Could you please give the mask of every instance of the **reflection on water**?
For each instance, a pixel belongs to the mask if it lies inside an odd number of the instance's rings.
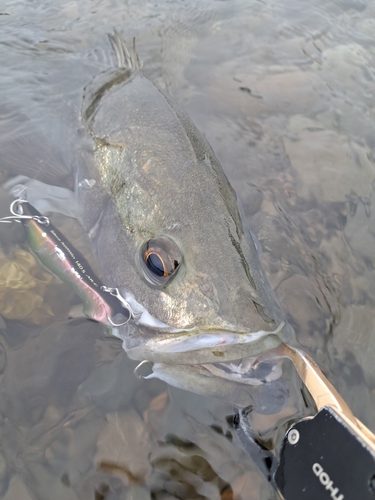
[[[10,141],[33,124],[40,135],[29,140],[29,153],[22,158],[2,149],[2,182],[12,161],[48,163],[52,158],[64,165],[75,165],[74,149],[80,128],[79,114],[83,89],[92,77],[110,65],[106,35],[115,25],[127,39],[136,38],[145,73],[183,105],[212,145],[237,193],[250,226],[263,246],[263,264],[295,331],[295,342],[312,354],[361,420],[375,431],[374,370],[375,228],[372,198],[374,175],[374,62],[375,4],[362,0],[323,2],[274,1],[140,2],[59,0],[47,2],[9,2],[1,11],[0,133]],[[0,227],[1,245],[0,282],[6,283],[5,264],[29,279],[30,290],[3,289],[0,347],[0,465],[1,499],[146,499],[151,498],[265,499],[277,497],[240,446],[233,430],[231,405],[172,389],[158,381],[140,381],[133,376],[134,365],[125,356],[118,341],[104,334],[103,327],[82,319],[69,319],[76,301],[60,283],[48,282],[43,270],[26,274],[31,265],[16,270],[10,259],[23,243],[23,232],[16,225]],[[77,244],[85,245],[78,230],[61,219],[58,226]],[[2,191],[0,199],[1,216],[8,214],[9,197]],[[13,304],[23,304],[17,319],[3,310]],[[257,416],[253,422],[261,428],[267,418]],[[48,301],[38,304],[45,288]],[[30,293],[35,303],[30,311]],[[26,303],[18,293],[28,295]]]

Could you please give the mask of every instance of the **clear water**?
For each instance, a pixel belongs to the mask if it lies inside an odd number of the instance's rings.
[[[74,141],[80,129],[79,113],[84,85],[112,63],[106,35],[116,27],[129,42],[135,35],[145,74],[182,104],[211,144],[236,190],[249,225],[263,246],[263,265],[295,331],[295,342],[314,357],[356,414],[369,428],[375,431],[375,336],[374,317],[375,293],[375,223],[372,202],[375,174],[374,104],[375,100],[375,4],[369,0],[303,1],[169,1],[159,2],[106,0],[98,1],[10,1],[0,9],[0,132],[2,137],[26,130],[25,115],[36,124],[49,141],[31,149],[29,159],[59,155],[67,165],[74,162]],[[21,228],[0,226],[1,245],[0,280],[0,302],[15,310],[0,326],[0,499],[81,499],[89,500],[194,498],[264,500],[276,499],[275,493],[240,446],[231,426],[232,407],[223,403],[169,388],[161,382],[137,380],[118,340],[105,335],[101,327],[83,319],[67,320],[75,300],[64,286],[51,281],[40,269],[33,270],[28,293],[21,271],[9,262],[15,247],[24,245]],[[78,228],[66,221],[55,219],[78,245],[85,245]],[[8,215],[10,197],[1,190],[0,215]],[[8,176],[2,168],[1,181]],[[14,283],[23,283],[21,292]]]

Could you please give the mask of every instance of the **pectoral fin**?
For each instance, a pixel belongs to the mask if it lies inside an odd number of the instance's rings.
[[[53,186],[25,176],[16,176],[5,183],[4,188],[12,193],[15,198],[25,199],[34,206],[37,210],[43,214],[50,212],[60,213],[70,217],[76,218],[78,213],[78,203],[74,192],[69,189],[57,186]]]

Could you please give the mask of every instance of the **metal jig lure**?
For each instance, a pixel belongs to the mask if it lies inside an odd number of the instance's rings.
[[[17,199],[10,206],[11,215],[0,219],[0,222],[9,223],[15,221],[23,224],[26,234],[27,241],[31,249],[44,266],[63,281],[71,286],[84,303],[83,311],[90,318],[111,327],[119,327],[124,325],[135,316],[130,304],[123,298],[117,288],[108,288],[101,282],[87,261],[79,251],[75,249],[60,231],[52,225],[48,217],[41,215],[27,200]]]

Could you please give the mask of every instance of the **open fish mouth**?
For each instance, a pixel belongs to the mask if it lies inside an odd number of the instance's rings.
[[[123,348],[131,359],[141,361],[146,360],[159,363],[198,364],[232,361],[240,358],[259,355],[268,350],[279,346],[287,329],[284,320],[272,331],[266,331],[262,330],[255,332],[248,331],[240,332],[213,329],[205,330],[194,328],[187,330],[174,328],[156,319],[140,304],[134,298],[130,293],[126,292],[122,294],[133,310],[134,320],[119,328],[113,330],[114,335],[123,340]]]
[[[287,335],[288,325],[282,320],[273,331],[241,332],[227,330],[175,329],[153,317],[145,308],[134,299],[133,295],[123,289],[120,294],[131,309],[133,319],[121,327],[113,329],[113,334],[123,340],[123,347],[129,358],[140,362],[134,372],[137,377],[146,379],[157,378],[172,386],[206,396],[211,396],[240,407],[246,407],[249,403],[249,387],[262,391],[262,386],[268,383],[277,384],[276,389],[280,389],[278,380],[283,372],[278,362],[270,367],[267,374],[259,378],[255,369],[259,356],[279,346]],[[264,399],[263,391],[258,394],[258,399]],[[268,398],[274,399],[272,389]]]

